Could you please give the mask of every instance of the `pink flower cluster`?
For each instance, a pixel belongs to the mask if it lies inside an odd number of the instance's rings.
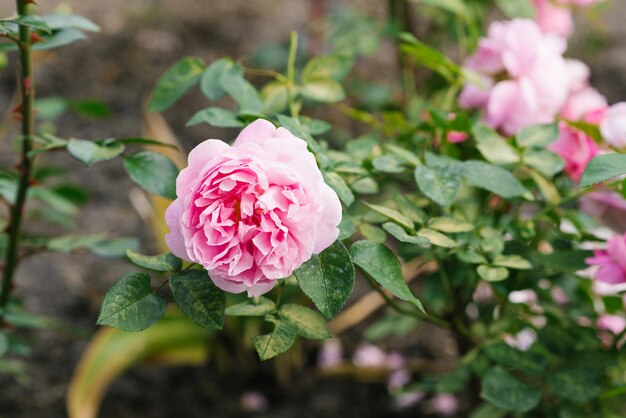
[[[258,296],[271,290],[278,279],[287,277],[313,254],[321,252],[336,240],[339,232],[337,226],[341,219],[341,206],[337,196],[324,182],[313,155],[307,149],[307,144],[283,128],[276,129],[272,123],[259,119],[244,129],[235,141],[232,147],[219,140],[207,140],[192,150],[188,159],[189,166],[181,171],[177,179],[177,198],[168,208],[165,215],[170,232],[165,239],[173,254],[183,259],[201,264],[217,286],[226,291],[236,293],[247,291],[250,296]]]
[[[573,29],[572,6],[589,6],[603,0],[534,0],[536,19],[539,25],[544,32],[566,37],[572,34]]]
[[[483,110],[483,117],[489,125],[509,135],[515,134],[524,127],[553,121],[567,100],[570,88],[567,64],[562,55],[566,47],[566,41],[562,38],[543,32],[535,21],[527,19],[516,19],[505,22],[495,22],[490,25],[487,38],[480,39],[477,52],[466,61],[466,68],[480,75],[484,85],[466,84],[459,98],[459,104],[465,108],[478,108]]]

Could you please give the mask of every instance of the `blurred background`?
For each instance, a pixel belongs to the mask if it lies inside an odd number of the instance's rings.
[[[39,0],[39,15],[61,9],[85,16],[101,26],[101,32],[91,34],[87,40],[53,51],[36,54],[38,97],[62,95],[70,99],[99,99],[108,106],[108,114],[102,119],[86,119],[70,113],[56,122],[58,136],[90,139],[143,136],[145,102],[159,77],[176,61],[186,55],[202,57],[206,63],[223,56],[242,57],[263,67],[264,60],[280,60],[291,31],[297,29],[310,52],[316,52],[315,36],[321,16],[351,9],[383,21],[387,5],[381,0],[240,0],[218,1],[182,0],[87,0],[67,2]],[[230,367],[221,373],[213,362],[201,367],[134,367],[111,385],[103,402],[100,417],[288,417],[298,416],[387,417],[415,416],[415,411],[396,409],[383,384],[343,379],[315,379],[311,373],[295,373],[279,385],[272,363]],[[87,254],[63,255],[44,254],[22,263],[15,283],[30,312],[58,317],[64,325],[56,330],[33,333],[33,351],[26,364],[29,381],[22,385],[0,374],[0,417],[64,417],[67,387],[78,359],[96,329],[95,322],[104,293],[119,276],[129,270],[127,262],[103,260]],[[75,181],[90,189],[91,196],[78,220],[77,229],[84,233],[106,231],[115,236],[138,236],[144,253],[157,251],[151,234],[128,197],[134,187],[116,160],[86,169],[70,157],[57,160],[75,173]],[[615,0],[601,9],[601,13],[578,17],[578,26],[567,55],[584,60],[592,69],[592,84],[613,103],[626,99],[626,1]],[[237,132],[203,126],[185,127],[186,120],[209,103],[195,90],[162,116],[186,150],[207,138],[231,139]],[[8,116],[15,90],[15,55],[9,55],[9,67],[0,74],[0,107],[3,115],[0,130],[4,134],[17,131]],[[394,48],[384,43],[377,54],[368,61],[366,71],[381,79],[393,80],[397,72]],[[0,17],[15,13],[12,0],[0,1]],[[414,8],[416,33],[429,29],[421,20],[419,7]],[[9,143],[3,145],[2,164],[11,164]],[[409,336],[409,344],[421,336]],[[324,115],[328,121],[338,116]]]

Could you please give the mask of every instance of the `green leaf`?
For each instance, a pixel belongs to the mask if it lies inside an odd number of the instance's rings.
[[[274,324],[274,329],[270,334],[262,335],[253,337],[253,343],[261,360],[268,360],[288,350],[294,344],[297,333],[295,326],[289,322],[284,320],[276,320]]]
[[[495,282],[505,280],[509,275],[509,270],[503,267],[493,267],[486,265],[481,265],[477,267],[477,273],[483,280],[491,282]]]
[[[573,272],[584,269],[589,266],[583,261],[594,254],[590,251],[582,250],[558,250],[549,254],[539,254],[539,263],[544,266],[560,272]]]
[[[472,224],[459,220],[455,218],[447,217],[436,217],[430,219],[428,223],[428,227],[442,232],[449,233],[455,233],[468,232],[474,229],[474,227]]]
[[[354,263],[369,275],[384,288],[400,299],[412,303],[422,311],[424,311],[422,304],[413,294],[404,279],[400,263],[398,259],[392,251],[383,244],[372,241],[362,240],[352,244],[350,248],[350,254]]]
[[[429,246],[430,242],[427,238],[408,234],[405,229],[394,223],[390,222],[385,222],[387,223],[382,224],[382,228],[391,235],[398,240],[402,242],[424,246]]]
[[[559,133],[558,123],[550,123],[552,124],[535,125],[524,128],[516,135],[516,144],[521,148],[526,148],[535,147],[544,148],[556,140]]]
[[[315,78],[309,80],[303,84],[300,91],[303,97],[315,101],[323,103],[333,103],[341,101],[345,98],[345,93],[340,83],[335,80],[328,78]]]
[[[171,199],[176,199],[176,179],[178,175],[178,169],[171,160],[161,154],[150,151],[140,151],[140,152],[124,157],[123,161],[125,170],[133,181],[150,193],[156,194]]]
[[[479,161],[467,161],[462,164],[461,173],[464,179],[473,186],[487,190],[504,198],[511,198],[515,197],[528,196],[530,192],[521,184],[519,180],[512,175],[508,170],[494,165]]]
[[[281,126],[290,131],[294,135],[306,141],[309,149],[319,158],[319,154],[323,151],[321,147],[317,141],[311,136],[312,134],[309,126],[305,125],[302,118],[298,118],[281,115],[277,115],[277,118]]]
[[[376,226],[366,222],[361,222],[358,226],[359,231],[364,238],[368,240],[374,241],[380,243],[385,243],[387,236],[384,230]]]
[[[225,305],[225,295],[223,291],[216,286],[210,278],[206,271],[202,270],[186,270],[171,275],[169,279],[169,284],[175,301],[185,315],[198,325],[204,328],[211,329],[221,329],[224,321]]]
[[[346,57],[334,55],[323,55],[312,58],[305,66],[302,73],[302,82],[306,83],[313,80],[320,79],[329,79],[340,80],[346,76],[350,70],[352,65],[352,59]]]
[[[598,124],[593,124],[586,122],[582,121],[578,121],[566,120],[565,122],[570,126],[584,133],[599,143],[602,143],[604,140]]]
[[[454,82],[458,77],[460,73],[460,67],[438,50],[420,41],[411,34],[407,33],[403,33],[398,36],[402,42],[401,47],[402,51],[415,59],[417,63],[421,64],[437,73],[449,82]]]
[[[319,254],[314,254],[308,261],[304,263],[293,273],[297,280],[302,290],[313,302],[319,310],[326,318],[331,319],[340,311],[353,289],[355,280],[355,271],[349,253],[340,241],[337,241]]]
[[[125,147],[122,143],[117,142],[113,140],[111,141],[97,142],[72,138],[69,141],[67,147],[68,151],[72,156],[86,165],[90,166],[95,163],[108,160],[116,157],[124,151]]]
[[[503,341],[499,341],[494,343],[485,345],[483,349],[488,358],[494,362],[504,367],[516,369],[529,376],[542,376],[545,372],[546,366],[546,362],[543,357],[527,351],[526,352],[520,351],[510,346]]]
[[[597,397],[601,394],[603,389],[598,379],[597,373],[592,370],[585,369],[577,367],[567,367],[554,372],[550,373],[548,377],[548,383],[551,389],[560,397],[571,401],[580,404],[588,402]]]
[[[243,78],[241,74],[231,72],[227,72],[221,77],[220,82],[223,89],[238,105],[239,109],[239,113],[262,113],[263,109],[263,103],[260,95],[252,84]]]
[[[531,0],[496,0],[496,3],[505,16],[510,19],[517,18],[522,18],[535,19],[535,8]]]
[[[439,232],[432,229],[426,228],[421,228],[417,233],[418,236],[428,239],[431,244],[442,247],[447,248],[452,248],[456,247],[456,242],[450,238],[443,234]]]
[[[424,212],[420,209],[418,205],[409,198],[403,194],[399,192],[394,192],[393,199],[397,206],[399,211],[415,223],[422,224],[425,222],[425,216]]]
[[[124,256],[127,250],[137,249],[139,245],[138,239],[134,237],[125,237],[125,238],[101,240],[94,242],[86,247],[94,254],[103,258],[116,258]]]
[[[211,100],[216,100],[223,96],[225,92],[224,91],[221,84],[221,77],[232,71],[236,75],[243,76],[241,68],[228,58],[223,58],[212,62],[204,71],[202,74],[200,82],[200,88],[203,94]]]
[[[193,57],[185,57],[174,64],[158,81],[152,95],[148,108],[151,111],[161,112],[167,109],[188,91],[198,80],[202,74],[205,68],[205,64],[201,59]]]
[[[516,163],[520,161],[520,156],[516,149],[511,146],[507,141],[496,132],[485,124],[479,123],[472,128],[472,133],[477,144],[477,147],[485,159],[491,163],[503,165]]]
[[[532,264],[527,260],[518,255],[497,255],[493,261],[493,265],[498,266],[521,270],[527,270],[532,269]]]
[[[2,358],[9,348],[9,344],[8,339],[5,334],[4,332],[0,331],[0,358]]]
[[[132,263],[141,267],[151,270],[164,272],[171,271],[179,271],[182,267],[182,260],[170,253],[154,256],[143,255],[133,250],[127,250],[126,255]]]
[[[193,126],[202,123],[206,123],[215,127],[242,127],[245,125],[234,112],[226,109],[215,107],[210,107],[199,111],[187,122],[186,126]]]
[[[263,316],[274,313],[276,309],[276,304],[270,299],[263,297],[257,297],[259,298],[249,299],[244,302],[227,307],[224,313],[229,316]]]
[[[535,408],[539,403],[541,396],[540,392],[517,379],[499,366],[496,366],[487,371],[482,379],[482,388],[481,397],[499,408],[509,411],[520,413],[525,413]]]
[[[529,166],[536,169],[538,171],[549,178],[551,178],[562,170],[564,166],[563,159],[558,155],[548,150],[542,149],[536,149],[530,148],[523,151],[523,162]]]
[[[417,184],[424,195],[441,206],[448,207],[452,205],[461,186],[461,179],[457,172],[447,167],[428,167],[421,165],[415,169],[415,177]]]
[[[272,81],[263,86],[260,92],[263,102],[265,111],[269,113],[278,113],[284,110],[288,105],[289,92],[285,83],[281,81]]]
[[[372,160],[372,164],[375,170],[386,173],[402,173],[405,169],[401,161],[394,157],[390,155],[383,155],[377,157]]]
[[[406,163],[414,167],[415,167],[421,164],[419,157],[412,152],[402,147],[391,144],[385,144],[384,148],[397,157],[402,160]]]
[[[469,18],[469,11],[463,0],[412,0],[414,2],[431,6],[450,12],[460,17],[465,18]]]
[[[82,16],[70,14],[55,13],[43,16],[42,17],[43,21],[47,24],[49,28],[53,30],[70,29],[75,29],[83,31],[97,32],[100,31],[100,27],[88,19]]]
[[[364,202],[366,206],[375,212],[382,215],[392,221],[398,224],[411,231],[413,230],[414,226],[413,221],[399,212],[393,209],[378,205],[371,204]]]
[[[24,15],[13,19],[0,21],[0,23],[10,22],[22,26],[24,26],[37,31],[41,31],[46,33],[50,33],[51,29],[44,19],[42,17],[33,15]]]
[[[51,35],[43,35],[44,42],[37,43],[32,46],[32,50],[48,50],[68,45],[78,41],[86,39],[86,35],[82,31],[75,29],[65,29],[54,33]]]
[[[325,172],[323,174],[325,182],[332,188],[346,207],[349,207],[354,201],[354,195],[348,186],[345,181],[339,174],[332,172]]]
[[[300,336],[311,339],[316,339],[323,340],[332,337],[327,328],[327,324],[323,316],[316,312],[306,307],[294,304],[285,304],[279,308],[279,316],[286,320],[295,326],[297,332]]]
[[[147,328],[157,322],[164,315],[166,307],[166,299],[154,293],[150,285],[150,276],[144,273],[130,273],[119,279],[110,289],[106,295],[97,321],[97,325],[107,325],[127,331],[140,331]]]
[[[587,187],[598,183],[603,182],[626,173],[626,154],[603,154],[595,157],[589,162],[581,178],[579,186],[581,188]]]
[[[362,177],[352,183],[350,186],[351,189],[358,194],[363,195],[373,195],[378,194],[380,190],[379,185],[372,177]]]

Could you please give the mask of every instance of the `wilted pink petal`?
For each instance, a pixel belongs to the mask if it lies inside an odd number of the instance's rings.
[[[320,352],[318,356],[318,367],[322,369],[326,369],[331,368],[341,363],[342,359],[343,351],[340,340],[336,339],[325,340],[322,346]]]
[[[459,407],[457,397],[451,394],[437,394],[431,401],[431,407],[433,411],[441,415],[448,416],[452,416],[457,412]]]

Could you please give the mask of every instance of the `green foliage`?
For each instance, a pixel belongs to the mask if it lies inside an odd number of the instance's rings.
[[[399,261],[395,255],[389,248],[382,244],[371,241],[364,240],[356,242],[350,246],[350,254],[354,263],[383,287],[394,295],[402,300],[410,302],[423,311],[423,307],[421,303],[413,294],[404,279]]]
[[[533,409],[538,405],[541,395],[539,391],[516,378],[501,367],[497,366],[490,369],[482,378],[482,390],[481,394],[482,398],[490,402],[499,408],[505,410],[520,413],[524,413]]]
[[[303,337],[313,339],[326,339],[332,337],[328,331],[326,322],[323,316],[312,310],[303,306],[292,304],[286,304],[281,306],[278,312],[280,317],[288,321],[295,327],[297,333]]]
[[[178,174],[178,170],[172,161],[160,154],[150,151],[141,151],[134,154],[126,156],[123,159],[125,169],[132,180],[147,191],[170,199],[176,199],[176,178]]]
[[[271,314],[276,311],[276,304],[270,299],[263,297],[252,299],[250,299],[244,302],[226,307],[225,314],[229,316],[263,316]]]
[[[304,263],[293,273],[297,280],[303,292],[308,296],[323,315],[331,320],[341,309],[350,295],[354,286],[355,272],[349,253],[341,242],[337,241],[319,254],[314,254],[311,259]]]
[[[144,255],[130,249],[128,249],[125,254],[132,263],[150,270],[165,272],[172,271],[170,272],[180,271],[182,267],[182,260],[170,253],[154,256],[150,256]]]
[[[119,279],[111,288],[106,295],[97,321],[98,325],[107,325],[127,331],[140,331],[147,328],[157,322],[165,314],[166,300],[154,292],[150,285],[150,276],[144,273],[130,273]]]
[[[176,303],[186,316],[190,318],[194,323],[204,328],[211,329],[219,329],[223,326],[225,310],[225,293],[216,286],[204,270],[186,270],[171,275],[169,279],[169,283],[174,299]]]
[[[254,337],[253,339],[253,343],[261,360],[268,360],[288,350],[294,344],[297,333],[297,329],[292,323],[285,320],[273,320],[274,327],[271,333]]]
[[[579,187],[583,188],[602,182],[606,181],[626,173],[626,154],[606,154],[594,157],[588,164],[580,180]]]
[[[186,93],[199,79],[205,68],[204,62],[198,58],[190,57],[185,57],[173,65],[158,81],[148,106],[149,110],[159,112],[166,110]]]

